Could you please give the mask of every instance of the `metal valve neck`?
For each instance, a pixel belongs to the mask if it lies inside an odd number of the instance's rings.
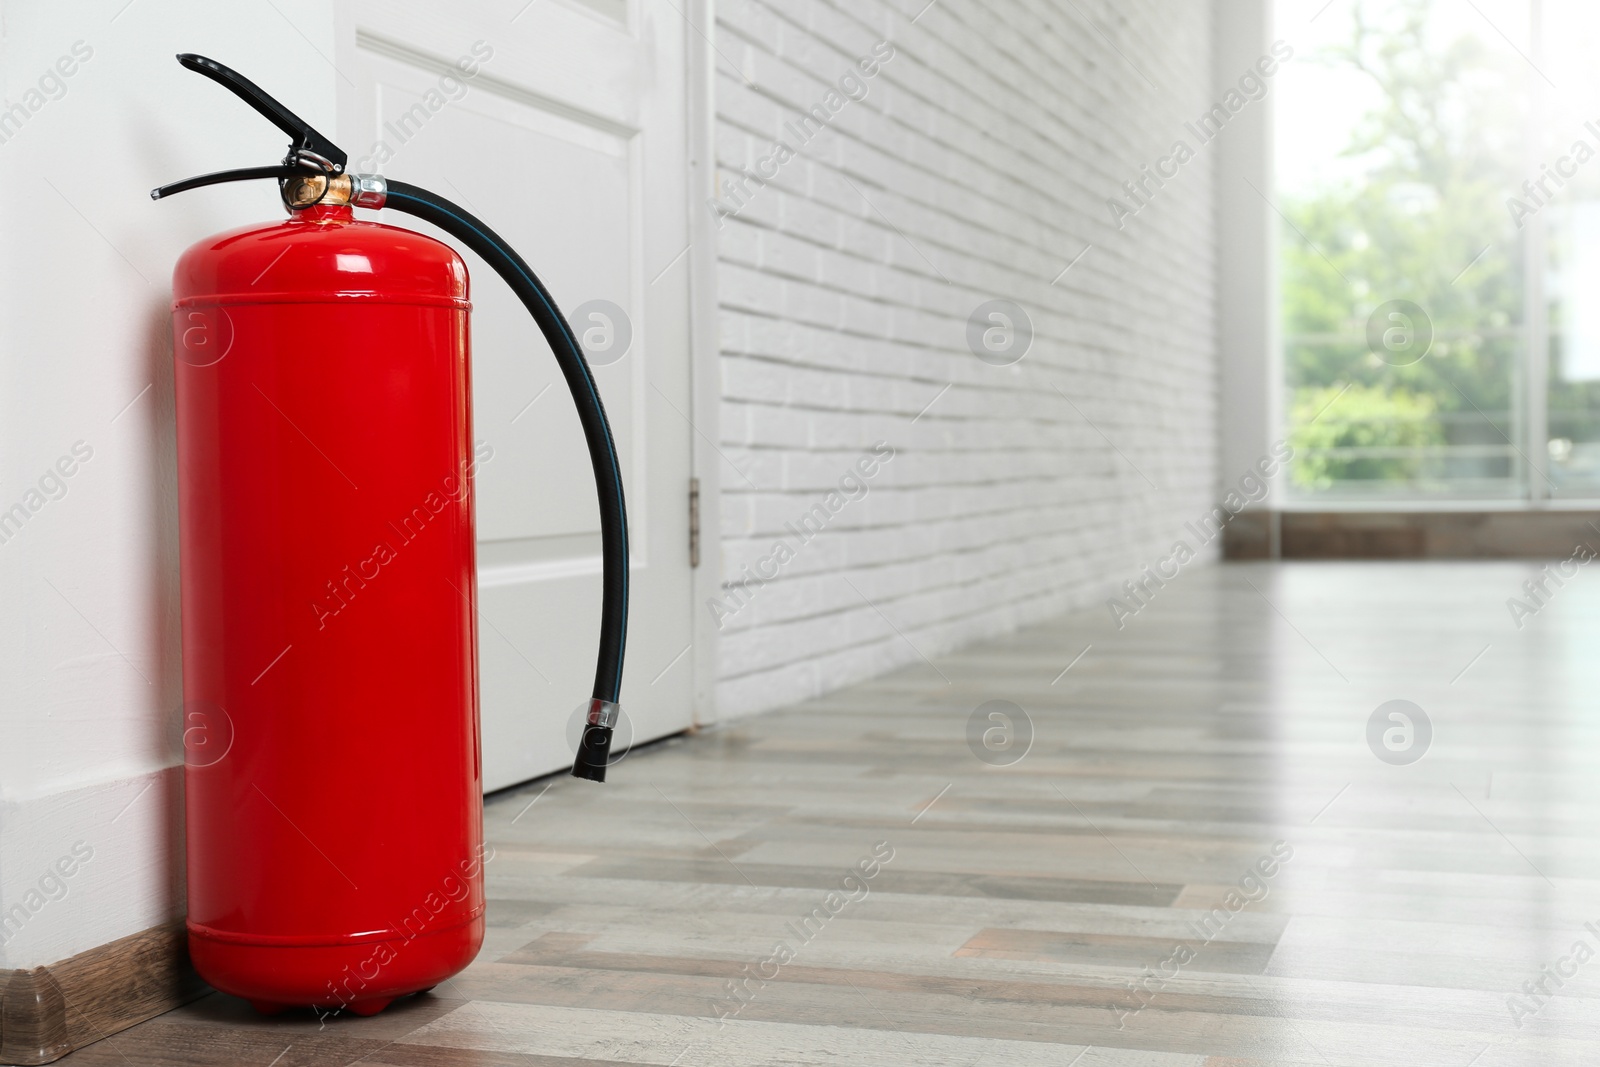
[[[285,205],[293,212],[319,205],[349,205],[372,209],[382,209],[387,199],[387,182],[379,175],[329,174],[309,173],[283,179],[280,185]]]

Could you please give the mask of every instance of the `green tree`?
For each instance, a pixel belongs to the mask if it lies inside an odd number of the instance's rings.
[[[1355,0],[1347,39],[1310,60],[1355,73],[1380,88],[1382,101],[1358,122],[1342,155],[1357,162],[1360,180],[1335,182],[1286,198],[1282,261],[1286,373],[1295,438],[1315,448],[1381,448],[1433,444],[1502,446],[1515,431],[1509,421],[1522,301],[1520,246],[1504,199],[1525,180],[1519,172],[1523,73],[1472,35],[1439,41],[1431,0]],[[1299,452],[1292,476],[1297,486],[1326,489],[1341,481],[1405,481],[1425,490],[1462,477],[1505,477],[1511,470],[1506,458],[1491,456],[1438,460]],[[1399,357],[1368,344],[1368,323],[1375,310],[1395,299],[1420,305],[1436,338],[1425,357]],[[1345,385],[1352,386],[1313,428],[1308,420]]]
[[[1415,460],[1385,452],[1445,444],[1443,429],[1436,418],[1436,403],[1431,395],[1414,393],[1403,386],[1387,388],[1351,383],[1341,386],[1303,387],[1296,392],[1290,423],[1295,427],[1291,439],[1297,459],[1291,468],[1291,479],[1297,487],[1317,490],[1330,488],[1336,479],[1396,480],[1410,477]],[[1346,457],[1345,450],[1366,449],[1370,454]]]

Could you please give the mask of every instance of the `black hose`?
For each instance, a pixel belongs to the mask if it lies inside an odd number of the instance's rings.
[[[602,530],[603,594],[600,642],[593,693],[594,701],[617,705],[622,677],[626,639],[629,570],[626,511],[620,467],[610,426],[589,366],[570,327],[551,295],[524,260],[495,232],[464,209],[446,199],[412,184],[389,180],[385,205],[434,224],[473,250],[505,280],[535,319],[556,357],[575,402],[587,442],[597,486]],[[608,716],[616,713],[614,706],[602,713],[592,705],[572,774],[603,782],[612,730]]]

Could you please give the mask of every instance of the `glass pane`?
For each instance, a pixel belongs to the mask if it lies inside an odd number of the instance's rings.
[[[1537,87],[1547,106],[1539,131],[1537,159],[1526,170],[1527,186],[1513,190],[1514,208],[1529,225],[1542,225],[1547,246],[1546,277],[1549,367],[1547,451],[1550,483],[1554,497],[1600,497],[1600,157],[1600,110],[1592,107],[1600,98],[1600,75],[1593,64],[1593,48],[1600,30],[1600,17],[1593,0],[1545,0],[1540,68],[1551,81]]]
[[[1282,68],[1276,109],[1277,207],[1281,214],[1281,281],[1286,422],[1297,453],[1288,473],[1291,500],[1512,498],[1526,493],[1522,242],[1504,200],[1523,179],[1530,66],[1525,59],[1530,14],[1525,0],[1470,5],[1430,0],[1355,0],[1328,8],[1308,23],[1306,5],[1280,0],[1278,34],[1296,44],[1296,58]]]

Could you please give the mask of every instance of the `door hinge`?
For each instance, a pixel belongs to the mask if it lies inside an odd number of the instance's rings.
[[[700,491],[698,478],[691,478],[689,485],[689,555],[691,568],[697,568],[700,564]]]

